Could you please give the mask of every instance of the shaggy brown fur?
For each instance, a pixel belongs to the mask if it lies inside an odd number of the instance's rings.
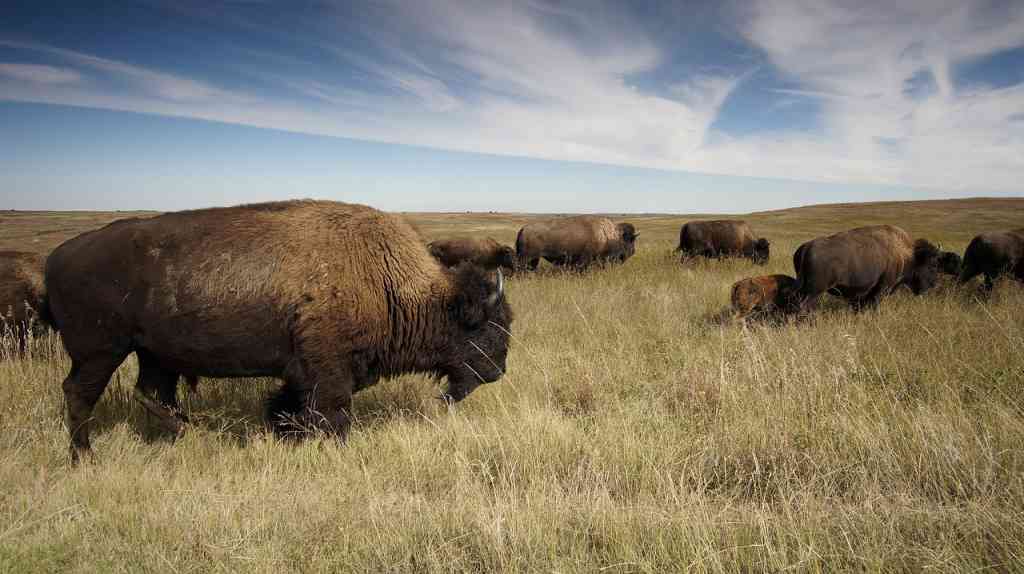
[[[1004,274],[1009,275],[1020,281],[1024,281],[1024,228],[1010,231],[984,233],[975,237],[966,248],[959,281],[962,285],[980,274],[984,274],[984,288],[989,291],[993,288],[995,279]]]
[[[733,309],[738,316],[743,318],[751,316],[767,315],[786,310],[790,305],[790,300],[794,296],[797,285],[797,280],[787,275],[776,274],[747,278],[739,281],[734,284],[731,291],[731,301]]]
[[[512,247],[500,244],[491,237],[486,238],[475,238],[442,240],[431,242],[428,246],[430,253],[444,265],[450,267],[454,267],[464,262],[469,262],[487,269],[496,269],[500,267],[511,271],[515,265],[515,252]]]
[[[745,257],[761,265],[768,262],[770,255],[770,244],[767,239],[755,237],[748,224],[740,220],[691,221],[681,227],[679,243],[676,250],[682,252],[683,260],[694,257],[718,258],[723,257]]]
[[[794,266],[797,273],[800,305],[804,311],[812,311],[823,292],[832,292],[846,299],[855,310],[876,305],[884,295],[905,284],[916,294],[922,293],[934,286],[937,280],[940,252],[935,246],[922,238],[914,242],[902,228],[886,225],[859,228],[812,240],[801,245],[794,254]]]
[[[497,381],[504,373],[512,315],[499,287],[479,268],[465,265],[454,272],[443,269],[428,253],[420,237],[400,218],[360,205],[304,200],[172,213],[145,220],[123,220],[65,242],[50,255],[45,273],[50,310],[73,363],[64,387],[73,457],[89,450],[89,420],[93,408],[117,366],[134,350],[140,362],[135,396],[171,428],[181,428],[174,388],[178,375],[212,377],[278,377],[286,381],[269,414],[276,430],[321,429],[344,437],[349,427],[352,393],[376,383],[379,378],[411,372],[427,372],[448,377],[447,400],[460,401],[481,383]]]
[[[583,215],[556,218],[528,224],[519,231],[516,242],[516,253],[519,264],[534,271],[542,258],[557,266],[568,266],[583,269],[595,263],[623,262],[633,255],[638,234],[634,226],[628,223],[616,224],[606,217]]]
[[[0,334],[13,337],[18,346],[19,352],[24,352],[29,337],[34,334],[40,334],[48,321],[45,299],[44,276],[45,258],[33,253],[14,251],[0,251]]]

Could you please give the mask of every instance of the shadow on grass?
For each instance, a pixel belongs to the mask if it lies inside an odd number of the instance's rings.
[[[196,393],[187,390],[184,384],[179,384],[179,401],[183,412],[189,419],[188,428],[216,433],[241,447],[271,431],[265,417],[266,401],[281,383],[275,379],[259,378],[255,379],[201,379]],[[438,398],[445,385],[425,376],[407,376],[386,380],[356,394],[353,401],[353,430],[369,430],[398,420],[423,422],[447,408]],[[125,422],[148,444],[175,441],[177,437],[162,427],[158,422],[132,395],[134,380],[118,372],[114,377],[93,413],[92,437],[96,437]]]

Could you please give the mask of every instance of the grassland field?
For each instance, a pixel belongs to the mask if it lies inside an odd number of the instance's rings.
[[[743,261],[700,262],[682,267],[672,253],[681,223],[699,216],[671,215],[615,216],[639,227],[638,253],[625,264],[580,274],[544,272],[510,279],[506,289],[516,315],[507,375],[452,409],[437,400],[437,384],[422,375],[389,380],[356,396],[353,431],[344,446],[323,438],[294,444],[277,440],[263,427],[262,402],[275,380],[203,380],[196,396],[181,390],[192,427],[176,442],[159,433],[130,395],[137,368],[132,357],[122,366],[97,408],[93,439],[97,463],[69,466],[60,384],[69,366],[56,335],[34,340],[28,357],[11,357],[9,344],[0,363],[0,572],[782,572],[1014,572],[1024,568],[1024,286],[1004,280],[989,297],[947,282],[921,298],[902,291],[886,298],[878,309],[854,315],[839,301],[827,298],[813,322],[775,326],[719,321],[733,281],[759,273],[792,273],[791,253],[804,240],[861,225],[890,222],[959,252],[981,231],[1024,227],[1024,199],[976,199],[927,202],[826,205],[744,215],[757,233],[772,240],[772,260],[762,268]],[[49,250],[71,236],[131,213],[0,213],[0,249]],[[405,214],[426,239],[485,234],[511,244],[520,225],[537,216],[509,214]]]

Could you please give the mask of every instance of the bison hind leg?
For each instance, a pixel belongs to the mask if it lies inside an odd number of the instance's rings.
[[[181,411],[177,398],[177,386],[179,378],[179,373],[161,367],[157,359],[145,350],[140,349],[136,352],[139,362],[139,374],[133,394],[135,399],[146,409],[148,413],[156,417],[160,425],[175,435],[179,435],[183,432],[188,420]]]
[[[109,382],[110,378],[127,354],[119,354],[118,356],[106,357],[101,356],[85,361],[77,361],[73,359],[70,371],[62,385],[66,403],[66,422],[71,439],[70,452],[72,463],[78,463],[81,455],[91,455],[90,431],[93,420],[92,415],[95,406]]]

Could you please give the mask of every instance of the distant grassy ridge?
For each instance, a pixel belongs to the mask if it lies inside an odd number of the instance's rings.
[[[959,251],[981,230],[1024,227],[1023,200],[959,200],[950,202],[811,207],[743,216],[773,243],[773,259],[762,268],[737,260],[680,265],[671,252],[684,216],[624,216],[641,228],[640,249],[627,264],[585,273],[543,273],[513,278],[506,287],[516,314],[508,375],[500,382],[482,387],[453,410],[436,400],[438,389],[427,377],[411,376],[383,383],[355,396],[353,435],[344,447],[325,439],[285,444],[266,433],[260,403],[276,382],[267,380],[206,380],[183,402],[195,425],[173,444],[155,430],[130,396],[137,366],[126,360],[98,406],[93,440],[99,463],[72,469],[67,463],[60,383],[69,365],[55,336],[34,341],[30,357],[0,361],[0,572],[521,572],[922,572],[1024,571],[1024,286],[1002,281],[988,300],[947,283],[922,298],[900,291],[875,310],[856,315],[831,298],[811,323],[770,327],[721,320],[732,282],[755,273],[792,273],[790,258],[800,241],[867,223],[893,223]],[[415,214],[409,217],[428,239],[485,232],[507,242],[530,216]],[[53,214],[18,228],[42,232],[79,226]],[[0,248],[16,242],[1,225]],[[109,216],[93,214],[97,226]]]

